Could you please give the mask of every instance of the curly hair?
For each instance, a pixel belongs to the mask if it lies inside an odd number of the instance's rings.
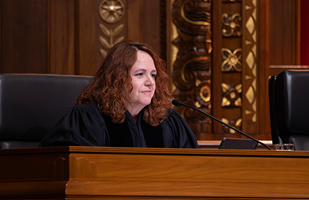
[[[143,109],[143,117],[144,121],[152,126],[158,126],[165,118],[170,107],[172,96],[169,90],[169,78],[166,72],[166,64],[158,55],[153,52],[147,44],[127,41],[119,43],[112,47],[106,56],[101,66],[95,74],[93,79],[88,86],[86,86],[74,104],[89,103],[95,103],[99,108],[100,112],[110,116],[112,119],[113,123],[124,123],[126,108],[125,97],[132,91],[133,87],[131,83],[131,77],[129,74],[130,70],[137,60],[137,51],[143,51],[149,54],[153,59],[157,72],[156,78],[155,80],[156,88],[154,95],[150,104]]]

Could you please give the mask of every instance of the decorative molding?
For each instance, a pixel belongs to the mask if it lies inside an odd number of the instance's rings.
[[[119,35],[119,33],[123,30],[124,26],[124,24],[121,24],[114,29],[108,29],[107,27],[100,23],[99,26],[101,31],[105,36],[109,38],[109,41],[106,40],[103,36],[99,36],[99,40],[101,45],[106,49],[108,50],[109,49],[116,44],[124,40],[124,36],[120,36],[119,38],[115,40],[115,37]],[[107,52],[106,50],[102,49],[100,49],[100,53],[103,58],[106,56]]]
[[[241,12],[243,7],[243,1],[232,0],[228,1],[222,1],[222,5],[221,24],[222,28],[221,33],[222,33],[221,38],[222,42],[221,53],[222,60],[221,65],[221,116],[224,121],[225,119],[227,123],[239,129],[243,129],[242,124],[243,119],[242,110],[244,105],[243,102],[243,88],[244,86],[242,77],[244,73],[243,68],[243,53],[247,50],[243,48],[243,37],[244,37],[242,28],[243,24],[242,18],[246,14]],[[234,131],[222,126],[222,132],[226,134],[230,134],[234,133]]]
[[[61,156],[56,158],[55,158],[52,163],[50,171],[50,178],[53,179],[58,179],[64,177],[65,177],[65,171],[63,170],[65,165],[66,165],[66,158]]]
[[[225,123],[230,125],[231,126],[235,127],[236,129],[240,129],[242,123],[242,119],[241,118],[235,119],[237,120],[231,119],[222,118],[221,120]],[[224,132],[232,134],[236,133],[235,132],[234,130],[227,128],[229,127],[224,127],[225,131]]]
[[[210,16],[204,15],[206,13],[199,13],[203,15],[201,15],[200,16],[198,12],[194,13],[190,13],[191,17],[195,19],[192,19],[192,20],[188,18],[185,9],[186,4],[189,7],[197,7],[196,3],[198,3],[198,2],[190,0],[186,0],[182,3],[181,8],[181,17],[187,22],[194,25],[202,25],[209,26],[210,24],[210,20],[209,22]],[[202,20],[201,19],[206,16],[205,21],[200,21]],[[207,2],[206,0],[204,1]],[[191,5],[188,5],[189,4]]]
[[[233,52],[229,49],[225,48],[222,48],[221,50],[223,61],[221,65],[221,68],[222,72],[226,72],[233,71],[241,72],[242,70],[241,57],[242,59],[242,49],[240,48],[235,49]]]
[[[246,107],[244,107],[244,112],[247,125],[248,124],[254,124],[256,127],[257,118],[256,113],[257,115],[257,87],[256,83],[257,75],[257,47],[256,43],[257,39],[257,25],[256,6],[257,0],[246,0],[246,12],[247,14],[245,22],[245,27],[247,33],[245,37],[245,43],[244,45],[247,50],[244,55],[245,61],[244,65],[245,71],[245,84],[247,86],[244,90],[244,94],[243,98],[247,101]]]
[[[81,170],[76,170],[72,171],[72,175],[71,173],[72,178],[94,178],[98,176],[96,166],[97,168],[97,165],[95,161],[89,160],[90,159],[86,157],[82,157],[78,155],[71,155],[71,164],[78,167],[76,168],[79,169],[83,169]]]
[[[226,13],[223,13],[222,16],[222,25],[223,27],[222,32],[223,36],[228,37],[232,36],[236,36],[238,37],[242,35],[241,24],[242,23],[241,16],[239,13],[236,13],[231,16]]]
[[[100,3],[99,10],[99,14],[102,20],[108,23],[115,23],[119,21],[124,15],[125,11],[123,2],[120,0],[104,0]]]
[[[120,20],[121,20],[124,15],[125,11],[124,3],[120,0],[104,0],[100,3],[99,10],[99,14],[102,20],[109,25],[114,24]],[[122,32],[124,28],[124,24],[122,23],[115,28],[109,28],[103,24],[101,23],[100,22],[99,27],[101,31],[105,37],[104,38],[101,34],[99,37],[99,41],[103,48],[99,49],[100,54],[103,58],[106,56],[107,52],[111,47],[120,42],[124,40],[124,36],[121,36],[117,38],[116,37]]]
[[[226,83],[222,83],[221,85],[222,89],[222,97],[223,95],[222,102],[222,107],[241,107],[242,105],[242,98],[241,100],[242,92],[242,84],[232,85]]]

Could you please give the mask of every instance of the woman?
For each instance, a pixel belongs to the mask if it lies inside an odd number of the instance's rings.
[[[93,80],[81,93],[76,102],[76,105],[62,118],[45,138],[41,142],[38,146],[65,146],[69,145],[92,146],[144,147],[190,148],[199,148],[193,133],[182,117],[170,107],[172,97],[168,87],[169,80],[168,76],[165,72],[165,62],[158,57],[147,45],[135,42],[123,42],[114,46],[107,55],[102,65],[96,73]]]

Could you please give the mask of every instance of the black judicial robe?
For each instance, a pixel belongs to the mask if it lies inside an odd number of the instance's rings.
[[[127,110],[124,116],[126,116],[125,121],[121,124],[114,124],[109,116],[101,113],[96,105],[92,104],[81,104],[73,107],[52,129],[40,143],[38,147],[61,146],[103,146],[126,147],[154,147],[177,148],[199,148],[195,137],[191,129],[182,117],[174,110],[170,109],[169,114],[159,126],[155,127],[148,125],[143,119],[142,114],[139,113],[137,123]]]

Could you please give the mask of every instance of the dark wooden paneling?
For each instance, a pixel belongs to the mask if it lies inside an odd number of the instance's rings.
[[[113,46],[116,41],[123,37],[123,40],[129,40],[141,42],[149,44],[153,48],[156,53],[160,55],[160,4],[159,0],[153,1],[144,1],[138,0],[122,1],[124,5],[124,16],[118,21],[114,23],[108,23],[100,18],[99,11],[100,4],[103,0],[77,0],[76,9],[76,73],[78,74],[93,75],[96,70],[101,64],[103,57],[100,53],[100,49],[106,52],[109,50],[105,46]],[[103,25],[112,35],[105,35],[99,27]],[[113,35],[114,31],[121,26],[124,28],[117,35]],[[100,41],[100,37],[105,39],[107,45],[103,45]]]
[[[75,74],[75,0],[53,0],[49,2],[48,10],[49,14],[49,23],[47,23],[49,32],[49,47],[48,49],[49,53],[48,72],[54,74]]]
[[[127,12],[127,23],[128,29],[127,36],[129,40],[132,40],[142,42],[149,44],[156,53],[160,56],[160,0],[143,1],[139,0],[129,0],[128,5]]]
[[[269,1],[270,5],[270,65],[293,65],[299,63],[297,52],[299,47],[298,40],[299,35],[298,30],[298,0],[288,1],[276,0]]]
[[[95,9],[98,8],[99,4],[98,0],[77,0],[76,11],[76,70],[76,74],[93,75],[97,67],[96,64],[96,57],[100,57],[99,56],[98,48],[96,48],[96,42],[98,41],[96,32],[96,28],[97,24],[96,17],[98,12],[99,11]]]
[[[127,32],[127,36],[129,40],[137,41],[141,38],[143,38],[142,19],[141,13],[143,13],[143,3],[138,0],[130,0],[130,3],[128,4],[127,11],[127,24],[128,28]]]
[[[150,1],[141,1],[144,3],[144,7],[143,11],[144,12],[139,15],[142,17],[143,23],[143,41],[147,41],[147,42],[158,55],[160,55],[160,9],[159,4],[160,6],[160,0],[152,0]]]
[[[46,73],[47,71],[47,37],[47,0],[29,0],[25,1],[15,0],[2,0],[1,3],[1,70],[2,73],[18,73],[16,72],[25,73],[29,72],[38,73]]]
[[[111,23],[103,22],[99,14],[99,6],[104,0],[1,0],[1,51],[0,68],[2,73],[12,72],[17,73],[44,73],[93,75],[96,70],[102,63],[104,56],[99,52],[103,48],[100,42],[99,37],[103,35],[99,27],[101,22],[108,30],[113,31],[120,25],[124,26],[123,30],[112,41],[110,37],[104,37],[112,46],[121,37],[125,40],[132,40],[149,44],[153,48],[156,53],[160,55],[160,0],[147,1],[141,0],[121,1],[124,5],[125,15],[121,22]]]

